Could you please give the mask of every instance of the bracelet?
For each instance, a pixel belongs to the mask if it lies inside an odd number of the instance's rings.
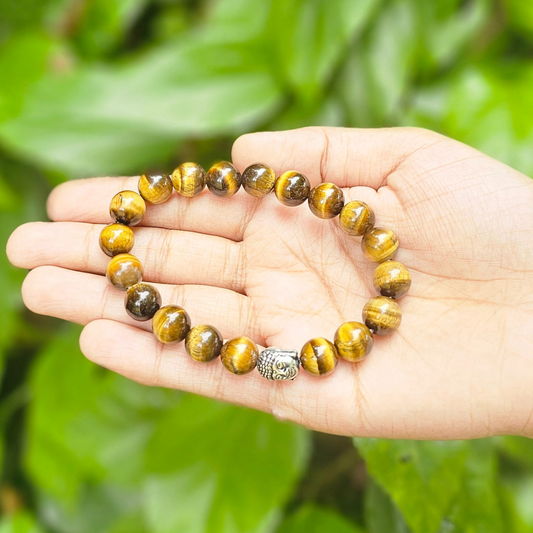
[[[399,328],[401,320],[400,307],[395,300],[405,295],[411,286],[410,272],[404,265],[392,259],[399,246],[398,238],[391,230],[375,227],[374,211],[363,201],[352,201],[344,205],[343,190],[331,183],[322,183],[311,189],[309,181],[302,173],[288,170],[277,178],[269,166],[258,163],[247,167],[242,174],[229,162],[222,161],[214,165],[207,173],[197,163],[183,163],[170,174],[143,174],[138,181],[138,193],[128,190],[117,193],[111,201],[110,212],[113,222],[102,230],[99,239],[100,247],[111,259],[107,267],[106,277],[115,288],[125,291],[125,307],[129,316],[138,321],[152,320],[152,330],[157,340],[165,344],[175,344],[184,340],[187,353],[195,361],[210,362],[219,356],[224,366],[234,374],[246,374],[256,367],[262,376],[270,380],[294,380],[301,366],[314,377],[330,375],[336,367],[340,357],[351,362],[360,362],[370,353],[374,342],[373,335],[389,335]],[[318,218],[329,219],[339,216],[339,225],[350,236],[362,236],[361,245],[365,258],[378,264],[374,272],[373,284],[380,295],[369,300],[362,310],[363,323],[351,321],[342,324],[336,331],[333,342],[323,338],[314,338],[305,343],[300,352],[269,347],[260,353],[255,343],[247,337],[239,337],[223,342],[223,337],[215,327],[208,325],[192,326],[188,313],[178,305],[161,306],[161,296],[156,287],[143,281],[143,266],[135,256],[130,254],[134,244],[134,234],[131,227],[141,223],[146,209],[146,203],[159,204],[168,200],[174,189],[184,197],[194,197],[201,193],[206,185],[212,194],[221,197],[232,197],[242,185],[246,192],[255,197],[263,197],[273,191],[280,202],[287,206],[299,206],[307,200],[310,209]]]

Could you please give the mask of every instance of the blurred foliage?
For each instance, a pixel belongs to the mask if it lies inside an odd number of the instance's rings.
[[[172,168],[177,162],[192,158],[206,165],[229,154],[232,140],[242,132],[317,124],[368,127],[407,125],[429,127],[472,145],[532,176],[533,172],[533,91],[533,3],[525,0],[103,0],[0,0],[0,237],[3,245],[17,224],[45,218],[45,199],[51,187],[62,180],[98,174],[136,173],[141,168]],[[0,267],[4,303],[0,336],[0,423],[2,427],[0,501],[0,533],[239,533],[315,533],[523,533],[533,531],[533,440],[507,436],[466,442],[423,442],[341,438],[313,433],[278,421],[267,415],[173,391],[146,388],[98,368],[81,357],[77,343],[79,328],[28,313],[21,304],[20,289],[24,273],[11,267],[2,253]]]

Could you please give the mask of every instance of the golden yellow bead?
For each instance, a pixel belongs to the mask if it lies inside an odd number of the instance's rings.
[[[106,272],[106,276],[109,282],[116,288],[120,290],[126,290],[130,287],[142,281],[143,271],[143,267],[138,258],[128,253],[116,255],[109,261]]]
[[[166,174],[143,174],[140,178],[138,184],[138,190],[143,199],[152,204],[160,204],[166,201],[171,195],[173,190],[172,179]]]
[[[324,338],[315,338],[308,341],[303,347],[300,354],[300,359],[302,367],[311,374],[317,376],[326,376],[334,371],[338,363],[338,356],[337,351],[333,343]]]
[[[219,356],[223,345],[223,338],[219,331],[214,327],[207,325],[200,325],[192,328],[187,335],[185,342],[185,347],[187,352],[191,358],[199,362],[208,362]]]
[[[341,211],[344,204],[344,196],[342,191],[339,187],[332,183],[321,183],[310,191],[308,202],[311,211],[318,217],[324,219],[331,219],[338,215]]]
[[[276,177],[272,168],[267,165],[260,163],[256,163],[246,168],[242,174],[242,183],[243,187],[247,193],[255,197],[263,197],[272,192],[276,181]]]
[[[389,335],[397,330],[401,322],[402,313],[399,306],[393,299],[383,296],[378,296],[368,301],[364,306],[362,314],[365,325],[375,334],[384,336]]]
[[[133,248],[134,242],[134,233],[128,226],[121,224],[113,223],[103,228],[100,234],[99,241],[100,247],[104,253],[112,257],[118,254],[127,253]]]
[[[152,330],[156,339],[165,344],[175,344],[180,342],[185,339],[190,329],[190,319],[188,314],[182,307],[175,305],[168,305],[158,309],[153,317],[152,326]]]
[[[399,242],[397,237],[391,230],[380,228],[373,228],[365,233],[361,241],[361,245],[363,253],[367,259],[373,262],[382,262],[392,258],[395,254],[399,246]]]
[[[206,177],[207,186],[213,195],[220,197],[230,197],[237,193],[241,184],[241,174],[232,164],[226,161],[221,161],[212,166],[209,170]]]
[[[409,270],[400,262],[392,260],[387,260],[376,267],[373,277],[373,283],[375,288],[381,295],[397,299],[405,295],[408,291],[411,285],[411,276]]]
[[[240,375],[251,372],[256,366],[259,353],[258,349],[255,343],[246,337],[239,337],[228,341],[223,345],[220,356],[222,362],[226,369],[235,374]]]
[[[375,220],[375,216],[373,210],[364,202],[355,200],[348,203],[342,208],[339,219],[339,223],[342,230],[346,233],[353,236],[359,236],[363,235],[374,226]]]
[[[295,171],[287,171],[278,177],[275,184],[275,192],[276,196],[281,203],[286,206],[297,206],[302,204],[308,198],[310,190],[310,183],[306,176]]]
[[[110,205],[110,215],[115,221],[115,222],[131,226],[137,225],[142,219],[146,210],[146,205],[144,200],[137,192],[126,190],[118,193],[112,198]]]
[[[186,162],[177,167],[172,174],[172,180],[174,187],[178,193],[186,197],[193,197],[199,195],[205,187],[206,183],[206,174],[204,169],[196,163],[190,162]]]
[[[357,322],[346,322],[339,327],[336,332],[334,338],[334,343],[338,353],[343,359],[352,362],[358,362],[364,359],[370,352],[373,346],[373,337],[368,327],[361,323]]]

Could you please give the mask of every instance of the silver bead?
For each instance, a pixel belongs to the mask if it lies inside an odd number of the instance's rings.
[[[300,364],[298,352],[290,350],[283,350],[271,347],[262,351],[258,357],[257,366],[258,370],[263,377],[270,380],[294,380],[298,373]]]

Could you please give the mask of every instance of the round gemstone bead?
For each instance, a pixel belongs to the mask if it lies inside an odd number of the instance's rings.
[[[174,187],[178,193],[186,197],[193,197],[198,195],[202,192],[206,185],[206,174],[204,169],[196,163],[190,162],[186,162],[177,167],[172,174],[172,181]]]
[[[401,322],[401,311],[399,306],[393,299],[383,296],[378,296],[368,301],[364,306],[362,314],[365,325],[375,334],[383,336],[391,334],[398,329]]]
[[[358,322],[346,322],[339,327],[336,332],[334,338],[334,343],[340,357],[351,362],[358,362],[364,359],[370,352],[373,346],[373,337],[367,326]]]
[[[171,195],[173,190],[172,179],[166,174],[143,174],[140,178],[138,184],[139,192],[143,199],[152,204],[160,204],[166,201]]]
[[[106,272],[106,276],[109,282],[116,288],[120,290],[126,290],[130,287],[142,281],[143,271],[143,267],[138,258],[128,253],[116,255],[109,261]]]
[[[112,257],[118,254],[127,253],[133,248],[134,242],[134,234],[131,228],[122,224],[114,223],[103,228],[100,234],[99,241],[100,247],[104,253],[111,257]]]
[[[241,375],[251,372],[256,366],[259,353],[258,349],[255,343],[246,337],[239,337],[228,341],[223,345],[220,356],[222,362],[226,369],[234,374]]]
[[[342,210],[344,203],[344,196],[342,191],[339,187],[332,183],[321,183],[310,191],[308,202],[309,207],[313,214],[322,219],[331,219],[338,215]]]
[[[272,192],[276,181],[276,177],[272,168],[264,164],[256,163],[246,168],[242,174],[242,183],[243,187],[247,193],[255,197],[263,197]]]
[[[326,376],[334,371],[338,363],[338,356],[337,351],[333,343],[324,338],[315,338],[308,341],[303,347],[300,354],[300,361],[303,368],[308,372],[316,376]]]
[[[221,333],[214,327],[207,325],[200,325],[192,328],[188,333],[186,337],[185,344],[186,351],[192,359],[201,362],[209,362],[219,356],[223,345],[223,339]]]
[[[392,258],[395,254],[399,246],[399,242],[397,237],[391,230],[380,228],[372,228],[365,233],[361,241],[361,245],[363,253],[367,259],[373,262],[382,262]]]
[[[392,260],[387,260],[377,266],[374,272],[373,281],[374,286],[381,295],[396,299],[400,298],[407,293],[411,285],[411,276],[409,270],[400,262]]]
[[[116,222],[130,226],[136,225],[140,223],[146,211],[146,204],[142,197],[137,192],[126,190],[118,193],[112,198],[110,206],[110,215]]]
[[[140,282],[130,287],[127,291],[125,297],[125,307],[128,314],[131,318],[140,321],[146,321],[152,318],[161,306],[161,297],[159,291],[152,285]]]
[[[167,344],[175,344],[180,342],[185,339],[190,329],[190,319],[188,314],[182,307],[175,305],[167,305],[159,309],[153,317],[152,326],[152,330],[156,338],[161,342]]]
[[[213,195],[220,197],[230,197],[237,193],[241,184],[241,176],[238,170],[230,163],[226,161],[221,161],[212,166],[209,170],[206,177],[207,186]]]
[[[348,203],[342,208],[339,219],[340,228],[349,235],[355,236],[359,236],[363,235],[374,226],[375,220],[375,216],[373,210],[364,202],[355,200]]]
[[[295,171],[287,171],[278,177],[275,183],[275,192],[276,196],[281,203],[286,206],[296,206],[300,205],[307,200],[310,190],[310,183],[306,176]]]

